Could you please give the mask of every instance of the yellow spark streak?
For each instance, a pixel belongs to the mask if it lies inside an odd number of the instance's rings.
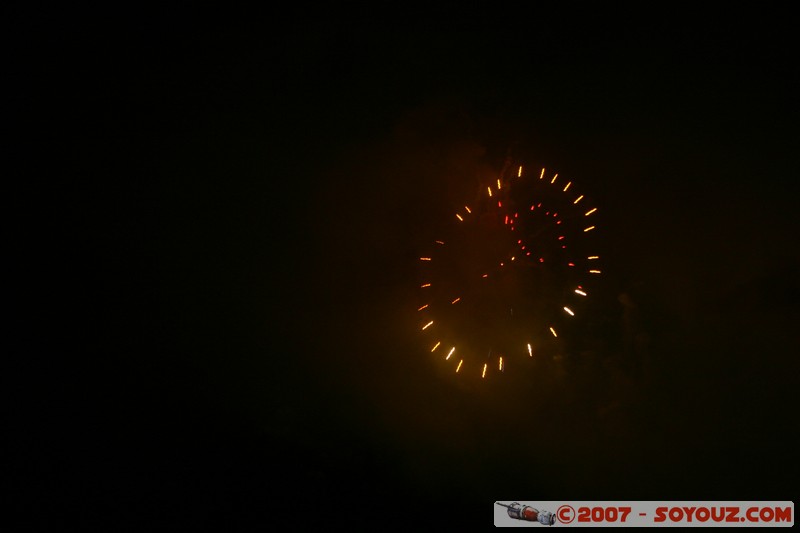
[[[566,312],[572,316],[574,316],[574,314],[572,310],[571,310],[567,307],[563,307],[563,308]]]
[[[497,179],[497,187],[499,191],[501,188],[501,184],[500,179]]]
[[[502,355],[499,359],[499,370],[502,371],[503,369],[503,364]]]
[[[582,195],[578,197],[573,203],[576,204],[585,196]]]
[[[425,261],[431,261],[431,258],[429,257],[420,257],[420,260]]]
[[[522,169],[524,167],[520,166],[518,172],[518,177],[521,177]]]
[[[544,174],[545,172],[545,168],[542,168],[542,170],[540,176],[540,180],[543,179]]]
[[[591,256],[587,257],[588,260],[592,260],[599,259],[599,256]]]
[[[465,206],[466,211],[471,214],[471,211],[469,207],[467,206]]]
[[[484,274],[483,276],[482,274],[482,278],[487,278],[488,276],[488,274]]]
[[[446,360],[449,360],[450,356],[452,355],[455,350],[455,347],[452,347],[450,351],[446,357]]]
[[[589,270],[590,273],[598,274],[602,272],[599,270]]]
[[[598,209],[596,208],[592,208],[591,210],[586,213],[585,212],[585,216],[588,216],[595,212]]]
[[[564,186],[563,192],[566,192],[570,186],[571,184],[571,182],[568,182],[565,187]]]
[[[461,221],[463,221],[463,218],[458,214],[456,214],[456,217]]]
[[[551,327],[549,328],[551,332],[554,336],[555,337],[557,337],[557,335],[554,329],[552,328],[554,327]]]
[[[434,241],[438,244],[442,245],[446,244],[442,241],[436,240],[438,241]]]
[[[482,378],[484,378],[486,373],[487,365],[488,364],[484,364],[482,375]]]
[[[458,373],[463,363],[463,358],[459,363],[456,370],[456,373]]]
[[[422,288],[430,287],[431,285],[430,283],[426,283],[426,284],[421,285],[421,289]]]
[[[492,198],[492,192],[490,187],[487,187],[488,193],[490,198],[491,196]]]
[[[424,305],[419,308],[418,307],[418,311],[420,311],[428,307],[429,305],[430,304],[426,304]]]
[[[515,259],[515,258],[513,255],[511,259],[513,262]]]
[[[429,326],[433,324],[433,321],[431,321],[425,325],[422,329],[423,330],[427,329]]]
[[[556,180],[558,176],[557,172],[552,179],[551,182],[552,185]]]
[[[586,228],[582,231],[586,232],[590,231],[596,228],[594,227],[596,226],[591,226]]]
[[[441,342],[437,342],[435,346],[431,349],[431,352],[433,352],[440,346]]]
[[[532,348],[530,344],[527,344],[527,348],[529,353],[529,356],[532,357]]]
[[[460,302],[460,297],[457,298],[450,303],[453,304],[454,304],[458,302],[459,300]]]
[[[580,290],[576,289],[574,292],[580,295],[584,296],[588,295],[586,293]]]

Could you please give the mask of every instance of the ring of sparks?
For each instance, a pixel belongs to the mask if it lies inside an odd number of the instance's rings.
[[[452,366],[452,371],[458,374],[470,373],[483,379],[492,374],[505,372],[508,362],[524,358],[532,361],[540,351],[564,341],[559,332],[569,331],[570,323],[578,320],[585,309],[593,278],[602,273],[593,237],[597,233],[596,210],[570,181],[544,170],[529,175],[522,167],[507,167],[496,180],[483,186],[471,205],[463,205],[453,214],[452,223],[428,245],[419,259],[424,275],[419,286],[421,298],[417,306],[420,333],[425,336],[430,352]]]

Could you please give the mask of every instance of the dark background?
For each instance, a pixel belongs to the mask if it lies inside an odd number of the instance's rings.
[[[728,11],[700,20],[692,13],[587,12],[575,6],[558,13],[531,13],[473,3],[454,9],[392,7],[382,15],[357,7],[302,12],[198,12],[196,8],[87,10],[14,10],[8,42],[11,117],[20,119],[12,156],[22,156],[11,241],[25,246],[14,260],[26,281],[13,323],[24,336],[17,353],[32,382],[17,381],[12,429],[14,487],[27,524],[95,524],[138,527],[158,522],[260,529],[274,523],[416,523],[429,516],[489,525],[494,500],[787,500],[796,495],[796,450],[798,253],[794,187],[798,169],[796,37],[785,12]],[[608,347],[553,374],[462,387],[427,358],[414,330],[416,260],[423,236],[486,176],[498,171],[511,145],[530,162],[569,176],[591,194],[602,211],[607,275],[601,307]]]

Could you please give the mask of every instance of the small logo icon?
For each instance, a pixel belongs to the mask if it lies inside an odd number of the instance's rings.
[[[545,525],[554,525],[556,518],[553,513],[546,511],[541,511],[532,507],[515,502],[507,504],[496,502],[496,504],[507,508],[508,515],[515,519],[536,522]]]

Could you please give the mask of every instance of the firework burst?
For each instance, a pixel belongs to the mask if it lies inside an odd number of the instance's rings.
[[[419,258],[422,275],[419,285],[419,301],[416,307],[419,330],[432,354],[453,365],[453,372],[460,375],[476,375],[483,379],[517,368],[544,355],[566,350],[565,344],[576,335],[597,277],[602,274],[601,257],[596,248],[598,209],[567,179],[543,168],[532,173],[520,165],[507,165],[498,177],[480,186],[480,194],[454,211],[451,223],[439,230]]]

